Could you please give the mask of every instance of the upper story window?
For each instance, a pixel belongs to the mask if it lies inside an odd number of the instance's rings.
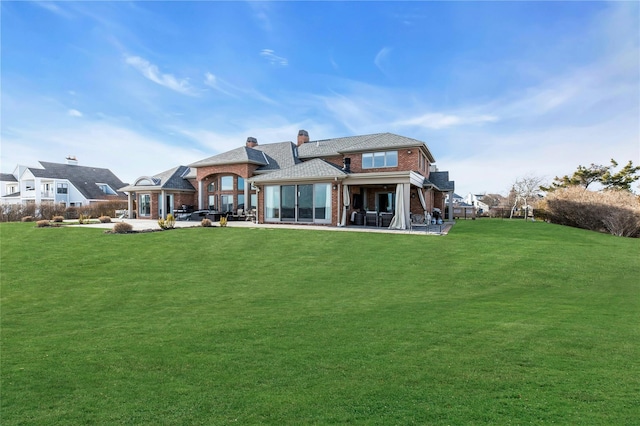
[[[96,184],[100,189],[102,192],[108,195],[114,195],[118,194],[108,185],[103,183],[96,183]]]
[[[215,192],[215,182],[212,182],[208,184],[207,188],[208,192]]]
[[[68,192],[68,184],[64,183],[58,183],[57,186],[57,193],[60,194],[67,194]]]
[[[245,182],[243,177],[238,176],[237,181],[237,187],[239,191],[240,191],[244,190]]]
[[[17,185],[13,184],[9,185],[7,185],[7,194],[13,194],[17,192],[18,192],[17,187]]]
[[[222,176],[221,179],[221,190],[225,191],[229,190],[233,190],[233,176]]]
[[[396,167],[398,166],[398,155],[397,151],[388,151],[384,152],[362,153],[362,169],[371,168]]]

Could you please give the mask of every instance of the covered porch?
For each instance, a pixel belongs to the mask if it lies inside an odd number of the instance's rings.
[[[453,188],[449,191],[443,191],[419,173],[411,172],[371,173],[350,174],[341,183],[340,199],[338,203],[340,207],[338,226],[345,227],[364,227],[385,228],[401,230],[410,229],[418,223],[427,227],[431,225],[443,225],[445,221],[451,221],[452,217],[444,217],[442,212],[446,211],[451,212],[453,208],[446,209],[444,204],[445,196],[448,192],[453,193]]]

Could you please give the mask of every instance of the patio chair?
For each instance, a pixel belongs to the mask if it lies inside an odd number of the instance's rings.
[[[378,225],[378,213],[375,211],[366,211],[365,216],[365,226],[373,226],[377,227]]]
[[[411,214],[410,217],[411,219],[409,223],[410,231],[411,231],[415,228],[424,228],[425,232],[429,229],[428,228],[429,224],[425,221],[425,216],[421,214]]]

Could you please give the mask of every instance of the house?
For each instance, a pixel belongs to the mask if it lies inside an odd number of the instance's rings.
[[[151,176],[141,176],[133,184],[120,188],[120,191],[128,193],[128,218],[138,217],[142,219],[147,218],[151,219],[164,218],[169,214],[173,214],[187,206],[192,207],[196,199],[196,190],[192,184],[195,180],[195,176],[189,174],[192,170],[185,166],[178,166],[164,172]]]
[[[490,207],[487,203],[483,202],[483,197],[487,194],[475,194],[469,193],[465,199],[465,203],[474,207],[477,214],[482,214],[489,211]]]
[[[453,198],[451,200],[454,205],[454,206],[458,204],[464,203],[465,199],[465,198],[455,193],[452,193],[450,197],[448,193],[445,201],[445,202],[449,203],[449,198]]]
[[[39,161],[39,167],[33,167],[18,165],[11,174],[4,173],[0,175],[0,199],[2,204],[24,204],[59,203],[67,206],[82,206],[97,202],[118,199],[122,200],[126,199],[126,195],[117,189],[125,185],[117,176],[108,169],[78,165],[76,157],[67,157],[67,163],[58,163]]]
[[[449,180],[448,172],[436,170],[434,157],[425,143],[418,140],[390,133],[381,133],[311,141],[307,131],[299,130],[296,143],[288,141],[260,145],[256,138],[249,137],[244,146],[194,162],[183,171],[182,179],[189,182],[195,192],[186,192],[169,185],[162,190],[160,182],[143,176],[132,185],[120,189],[129,193],[129,209],[132,216],[136,203],[138,216],[156,219],[192,203],[195,209],[212,211],[240,216],[251,210],[258,223],[290,223],[347,226],[356,225],[389,226],[406,229],[412,213],[419,214],[436,211],[445,211],[445,195],[454,191],[454,182]],[[173,194],[173,202],[168,198]]]

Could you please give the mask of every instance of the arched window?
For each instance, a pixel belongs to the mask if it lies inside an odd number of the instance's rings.
[[[219,188],[223,191],[233,190],[233,176],[222,176],[221,179],[221,188]]]

